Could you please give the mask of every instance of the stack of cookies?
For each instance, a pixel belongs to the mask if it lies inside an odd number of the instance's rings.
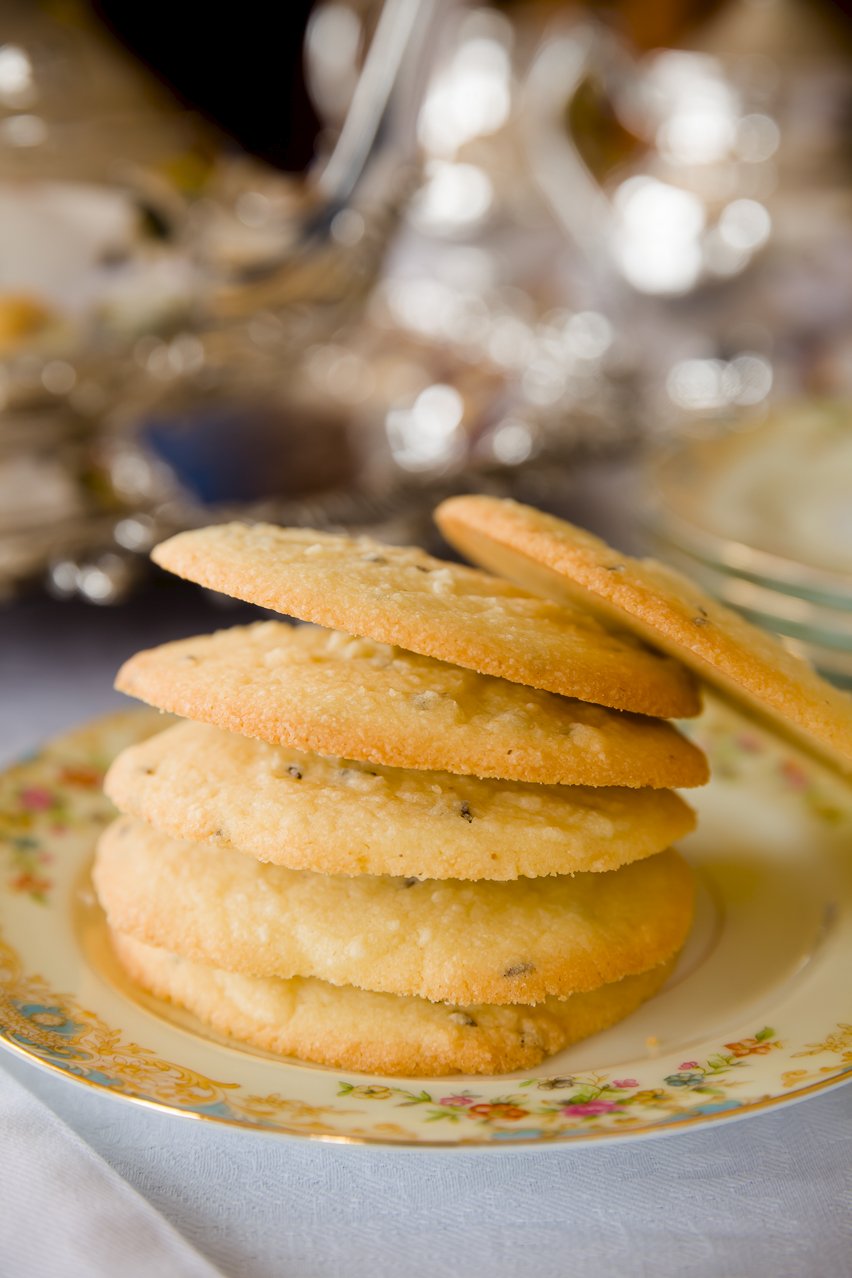
[[[544,600],[500,578],[407,549],[309,531],[233,524],[180,534],[155,550],[156,562],[191,581],[309,623],[265,621],[159,647],[131,658],[118,676],[118,688],[186,720],[119,755],[107,778],[107,791],[122,814],[100,840],[94,878],[121,963],[139,985],[188,1009],[218,1032],[270,1051],[348,1069],[398,1074],[491,1073],[531,1067],[550,1054],[625,1017],[662,986],[690,928],[693,894],[690,871],[670,844],[694,827],[693,811],[671,790],[707,780],[705,757],[664,719],[692,715],[699,709],[694,681],[681,664],[602,624],[581,606]]]

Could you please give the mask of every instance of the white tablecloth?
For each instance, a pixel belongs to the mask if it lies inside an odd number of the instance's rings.
[[[849,1165],[852,1154],[852,1087],[778,1111],[704,1130],[627,1144],[565,1149],[435,1152],[326,1146],[197,1124],[146,1111],[46,1074],[18,1059],[0,1055],[0,1114],[15,1102],[7,1078],[13,1075],[55,1112],[117,1173],[221,1273],[238,1278],[504,1278],[530,1274],[547,1278],[847,1278],[852,1272]],[[120,613],[34,602],[0,612],[0,752],[10,758],[50,734],[118,704],[109,682],[121,659],[140,646],[217,623],[194,597],[161,614],[143,601]],[[0,1160],[0,1275],[5,1278],[91,1278],[96,1271],[51,1235],[52,1175],[45,1170],[43,1190],[10,1198],[4,1188],[15,1181],[14,1157]],[[140,1217],[136,1234],[152,1240],[149,1273],[167,1278],[206,1273],[175,1238],[170,1268],[155,1259],[171,1234]],[[27,1275],[10,1266],[8,1242],[25,1236],[35,1248]],[[97,1219],[81,1202],[79,1232],[97,1238]],[[11,1133],[0,1126],[4,1151],[14,1149]]]

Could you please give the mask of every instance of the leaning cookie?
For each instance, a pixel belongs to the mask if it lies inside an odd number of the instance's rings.
[[[692,918],[693,884],[691,869],[673,850],[609,873],[531,879],[510,883],[417,880],[384,876],[339,877],[285,869],[210,846],[177,842],[129,818],[119,818],[101,837],[93,875],[98,898],[113,929],[196,961],[254,976],[313,976],[334,984],[456,1003],[529,1004],[590,989],[644,971],[672,957],[684,943]]]
[[[456,1073],[485,1074],[532,1068],[549,1055],[623,1020],[660,989],[671,971],[670,963],[563,1001],[551,999],[535,1007],[454,1006],[330,985],[312,978],[275,979],[247,977],[194,963],[114,932],[111,937],[118,958],[131,979],[154,995],[188,1010],[218,1033],[267,1051],[350,1071],[421,1077]]]
[[[821,679],[808,664],[785,649],[779,641],[707,595],[679,573],[652,560],[636,560],[615,551],[593,535],[559,519],[518,503],[478,495],[448,499],[436,510],[436,519],[445,537],[472,560],[555,599],[578,603],[596,610],[607,623],[632,630],[639,637],[689,665],[697,675],[749,712],[769,721],[771,726],[843,772],[852,772],[852,698]]]
[[[156,547],[151,556],[161,567],[207,587],[290,616],[390,644],[494,676],[614,708],[663,717],[682,717],[697,714],[700,704],[692,678],[680,664],[650,651],[630,637],[616,637],[586,610],[548,602],[504,580],[473,569],[435,559],[418,549],[394,547],[373,540],[263,524],[232,523],[183,532]]]
[[[480,674],[399,649],[315,627],[263,622],[164,645],[135,655],[120,669],[115,687],[161,709],[280,745],[393,766],[544,783],[666,788],[704,784],[708,774],[705,756],[667,723],[607,709]]]
[[[103,788],[119,809],[178,839],[215,843],[279,865],[331,874],[382,874],[434,879],[507,879],[606,870],[655,854],[689,833],[696,823],[693,811],[674,791],[612,787],[548,786],[385,767],[279,747],[202,724],[184,722],[120,753],[107,774]]]

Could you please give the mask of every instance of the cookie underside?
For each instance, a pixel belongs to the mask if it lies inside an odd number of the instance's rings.
[[[113,943],[118,959],[130,977],[151,994],[185,1008],[219,1034],[274,1053],[349,1071],[421,1077],[451,1074],[490,1074],[532,1068],[546,1057],[627,1017],[660,989],[671,971],[671,963],[564,1001],[552,999],[535,1007],[472,1006],[461,1008],[409,998],[338,987],[311,978],[286,980],[245,977],[185,960],[114,932]]]
[[[700,707],[694,683],[681,664],[653,652],[631,637],[617,637],[586,610],[552,603],[501,578],[433,558],[420,549],[389,546],[373,540],[263,524],[232,523],[179,533],[154,549],[153,558],[161,567],[206,587],[303,620],[400,647],[482,673],[623,710],[664,717],[685,717],[697,713]]]

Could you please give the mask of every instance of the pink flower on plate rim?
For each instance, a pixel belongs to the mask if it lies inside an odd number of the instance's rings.
[[[792,789],[797,791],[801,791],[807,788],[809,780],[807,772],[794,759],[786,759],[780,764],[779,769],[782,776]]]
[[[54,796],[47,788],[40,786],[28,786],[20,791],[19,797],[23,806],[31,810],[47,810],[54,806]]]
[[[462,1106],[466,1107],[474,1104],[474,1098],[470,1096],[461,1095],[443,1097],[439,1100],[439,1104],[443,1106]]]
[[[687,1061],[680,1063],[679,1070],[683,1071],[687,1070],[700,1069],[700,1062],[693,1060]]]
[[[598,1099],[586,1102],[582,1102],[561,1106],[561,1114],[577,1116],[593,1116],[607,1114],[619,1109],[616,1101]]]
[[[616,1080],[612,1080],[611,1087],[619,1089],[626,1089],[636,1087],[639,1085],[638,1080],[631,1078],[626,1079]]]

